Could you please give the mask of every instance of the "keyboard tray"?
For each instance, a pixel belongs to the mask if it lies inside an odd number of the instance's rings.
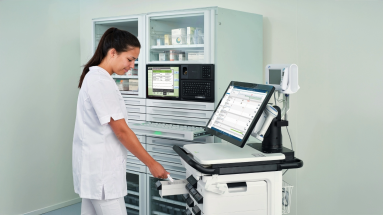
[[[135,123],[133,124],[129,124],[129,127],[133,130],[135,134],[139,135],[143,135],[157,137],[169,138],[173,139],[186,140],[192,141],[198,138],[211,135],[205,132],[204,132],[196,134],[192,131],[186,130],[179,130],[167,128],[159,127],[149,127],[143,126],[140,124]]]

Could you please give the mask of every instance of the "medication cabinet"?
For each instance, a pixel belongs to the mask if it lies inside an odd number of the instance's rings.
[[[141,44],[140,54],[133,70],[122,76],[112,75],[122,94],[128,114],[128,125],[149,122],[157,126],[177,125],[191,127],[204,127],[207,123],[230,81],[239,81],[257,83],[263,83],[263,21],[261,15],[254,14],[215,7],[148,13],[144,14],[105,18],[96,18],[92,20],[93,31],[92,38],[92,52],[93,54],[103,34],[108,28],[113,27],[129,31],[137,37]],[[178,101],[174,100],[150,99],[146,98],[146,65],[157,65],[188,64],[215,64],[214,92],[215,102]],[[153,178],[148,168],[132,154],[128,152],[126,177],[128,188],[128,195],[124,197],[128,214],[138,214],[142,215],[151,214],[184,214],[186,205],[181,196],[160,198],[154,184],[158,179]],[[210,143],[215,141],[212,136],[205,136],[186,140],[182,138],[188,131],[175,129],[171,132],[156,133],[144,132],[138,129],[132,129],[145,149],[156,160],[176,179],[185,179],[186,170],[182,165],[179,157],[173,150],[171,146],[198,143]]]

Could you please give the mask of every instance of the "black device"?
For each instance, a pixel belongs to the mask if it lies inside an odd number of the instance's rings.
[[[146,68],[147,85],[146,96],[147,98],[158,99],[164,99],[189,101],[214,102],[214,70],[214,64],[191,64],[157,65],[152,65],[148,64]]]
[[[264,110],[275,89],[273,86],[250,83],[232,81],[227,88],[225,92],[208,123],[205,129],[206,132],[225,140],[233,144],[243,148],[250,135]]]

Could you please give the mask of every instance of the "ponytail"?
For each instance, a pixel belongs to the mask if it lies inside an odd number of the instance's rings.
[[[111,27],[105,32],[101,38],[96,50],[93,56],[87,63],[84,67],[83,71],[80,78],[78,88],[81,88],[84,79],[89,70],[90,67],[99,65],[106,56],[108,52],[113,47],[116,51],[118,53],[124,52],[132,48],[141,48],[140,43],[136,36],[126,31]]]

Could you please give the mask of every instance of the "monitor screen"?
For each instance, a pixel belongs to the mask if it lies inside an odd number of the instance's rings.
[[[272,84],[276,85],[280,85],[281,79],[281,69],[270,69],[269,72],[269,83]]]
[[[147,97],[153,97],[174,99],[178,99],[180,95],[179,90],[179,66],[147,66]]]
[[[267,85],[262,85],[239,82],[231,82],[207,125],[206,131],[218,137],[234,144],[240,147],[244,146],[268,102],[271,96],[274,91],[274,87]]]

